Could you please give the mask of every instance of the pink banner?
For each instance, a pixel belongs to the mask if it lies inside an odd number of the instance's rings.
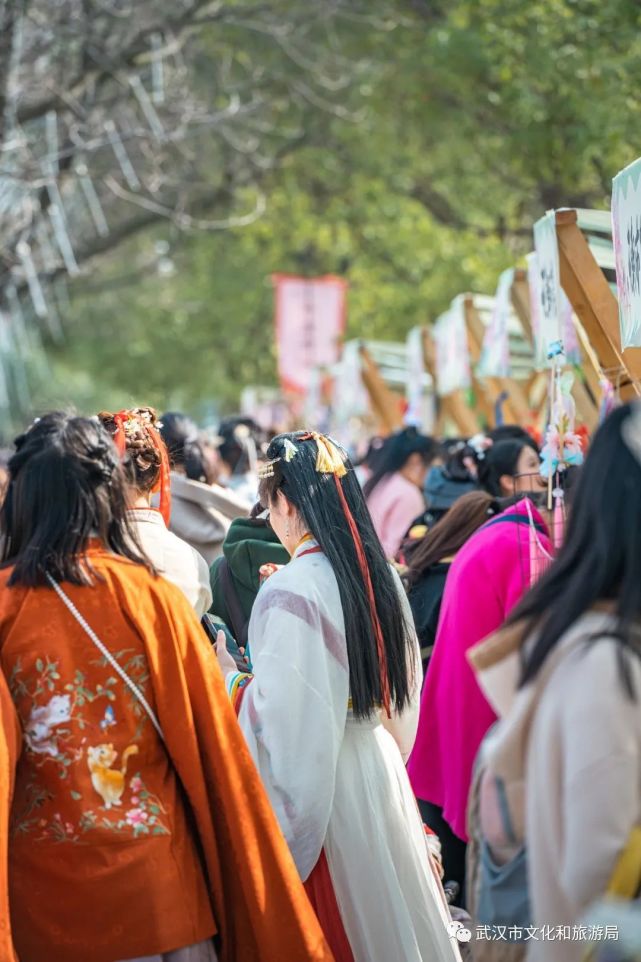
[[[273,276],[276,301],[275,305],[276,313],[275,320],[279,378],[284,390],[306,395],[310,387],[314,369],[329,367],[338,361],[340,354],[340,343],[345,331],[347,282],[338,277],[330,275],[317,278],[306,278],[289,275],[278,274]]]

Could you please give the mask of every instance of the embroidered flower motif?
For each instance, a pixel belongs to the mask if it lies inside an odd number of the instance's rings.
[[[133,796],[131,800],[132,805],[134,806],[138,806],[140,801],[139,797],[137,796]]]
[[[131,790],[134,795],[138,795],[143,788],[143,784],[141,778],[138,776],[133,776],[130,781],[130,786]],[[133,803],[137,805],[137,800],[132,799]]]
[[[144,824],[148,818],[148,813],[141,808],[132,808],[127,812],[125,817],[128,824],[135,827],[135,826]]]

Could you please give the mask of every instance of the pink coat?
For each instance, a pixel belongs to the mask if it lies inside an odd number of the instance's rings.
[[[442,808],[444,818],[458,837],[466,841],[466,810],[474,760],[481,742],[496,716],[481,691],[466,657],[467,650],[498,629],[530,584],[530,533],[525,502],[521,501],[501,515],[477,531],[457,554],[447,578],[434,649],[423,689],[418,732],[408,768],[415,795]],[[540,542],[547,552],[552,551],[548,534],[539,533]],[[544,521],[533,506],[532,517],[545,531]],[[506,519],[516,515],[523,518],[525,523]]]
[[[400,549],[404,537],[413,521],[425,511],[425,500],[419,488],[399,473],[395,473],[380,481],[366,501],[374,526],[387,557],[394,558]]]

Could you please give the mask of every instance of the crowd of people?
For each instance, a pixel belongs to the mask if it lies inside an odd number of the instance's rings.
[[[542,477],[538,442],[518,425],[504,425],[472,438],[436,440],[410,427],[373,441],[360,459],[326,435],[304,430],[268,438],[249,418],[228,418],[208,437],[185,415],[143,407],[85,417],[53,412],[40,417],[14,442],[0,514],[0,962],[227,962],[331,960],[338,962],[574,962],[636,959],[615,925],[600,925],[612,896],[634,917],[641,865],[641,405],[618,407],[598,428],[582,467],[559,470],[553,484]]]

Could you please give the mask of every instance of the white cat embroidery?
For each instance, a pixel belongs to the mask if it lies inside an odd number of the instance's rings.
[[[54,728],[59,725],[71,719],[71,704],[69,695],[57,695],[52,697],[47,705],[33,708],[25,727],[24,734],[25,740],[30,750],[39,754],[48,754],[55,758],[58,754],[58,748]]]

